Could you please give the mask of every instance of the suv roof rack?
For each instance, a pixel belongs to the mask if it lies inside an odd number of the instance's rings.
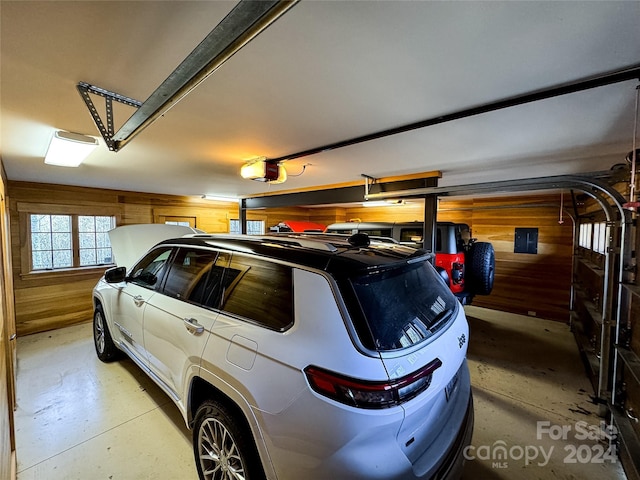
[[[246,236],[230,234],[191,234],[183,236],[186,238],[197,238],[205,240],[209,239],[214,240],[227,239],[257,241],[268,242],[278,244],[295,245],[306,248],[331,252],[336,252],[338,249],[334,244],[325,239],[310,237],[302,237],[295,234],[286,233],[278,235],[256,235]]]

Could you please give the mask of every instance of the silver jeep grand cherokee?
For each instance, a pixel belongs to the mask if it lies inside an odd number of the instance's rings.
[[[112,231],[112,244],[118,266],[107,271],[94,290],[94,337],[98,358],[110,362],[124,351],[175,401],[192,433],[196,466],[200,479],[402,479],[459,478],[463,466],[463,448],[469,444],[473,425],[473,409],[466,355],[469,332],[463,309],[437,274],[424,251],[398,245],[371,242],[362,233],[347,239],[300,235],[274,236],[234,236],[195,234],[161,241],[145,253],[148,246],[167,234],[162,225],[123,226]]]

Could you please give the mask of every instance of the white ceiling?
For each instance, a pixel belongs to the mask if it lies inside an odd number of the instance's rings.
[[[101,146],[77,169],[44,165],[43,158],[54,129],[100,136],[75,86],[81,80],[143,102],[236,4],[224,1],[0,1],[1,31],[0,153],[9,179],[182,195],[243,195],[360,180],[362,174],[381,177],[442,170],[441,186],[609,169],[631,151],[636,81],[629,81],[451,122],[287,162],[288,174],[297,175],[308,162],[305,173],[278,186],[240,179],[239,168],[248,159],[260,156],[274,158],[634,65],[640,63],[640,1],[532,1],[453,2],[417,1],[301,1],[162,117],[117,153],[109,152],[101,138]],[[116,105],[116,130],[133,112],[132,108]]]

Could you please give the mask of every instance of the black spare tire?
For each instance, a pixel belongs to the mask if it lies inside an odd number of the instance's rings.
[[[476,242],[471,247],[467,255],[467,283],[474,294],[487,295],[491,293],[494,282],[495,260],[495,253],[492,244],[487,242]]]

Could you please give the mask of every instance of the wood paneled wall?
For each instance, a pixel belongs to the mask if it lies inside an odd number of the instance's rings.
[[[104,267],[79,270],[33,273],[29,271],[29,257],[24,255],[27,244],[27,221],[29,210],[51,206],[72,211],[89,210],[103,211],[116,216],[118,225],[157,223],[162,223],[166,217],[193,217],[198,228],[212,233],[229,232],[229,219],[238,218],[238,203],[213,202],[196,197],[184,197],[78,187],[20,182],[8,182],[11,218],[11,249],[15,298],[16,324],[18,336],[43,331],[92,320],[92,289],[104,271]]]
[[[119,225],[147,223],[162,223],[166,217],[194,217],[198,228],[213,233],[228,232],[230,219],[238,218],[238,204],[214,202],[197,198],[19,182],[8,182],[11,218],[11,247],[16,325],[19,336],[92,320],[91,290],[105,268],[61,272],[29,273],[29,266],[23,264],[26,235],[25,213],[34,205],[53,205],[71,208],[102,208],[116,213]],[[543,197],[506,197],[486,200],[440,201],[438,220],[469,223],[474,235],[481,241],[490,241],[496,249],[496,280],[493,293],[486,297],[477,296],[475,303],[480,306],[565,321],[568,317],[573,231],[572,223],[568,217],[563,225],[558,224],[559,198]],[[424,214],[421,201],[404,206],[376,208],[283,208],[248,211],[248,219],[264,220],[267,228],[284,220],[306,220],[326,224],[358,218],[364,221],[410,221],[422,219]],[[539,243],[537,255],[513,254],[515,227],[538,227]]]
[[[472,226],[473,234],[478,240],[492,242],[496,252],[496,271],[494,288],[490,296],[477,296],[474,301],[476,305],[516,313],[569,322],[570,285],[572,268],[574,224],[572,219],[564,212],[563,223],[559,223],[560,202],[558,196],[545,197],[519,197],[515,199],[504,199],[474,200],[473,205]],[[538,254],[514,253],[515,227],[528,228],[538,228]]]
[[[10,340],[14,332],[13,309],[13,297],[8,290],[11,285],[7,280],[10,268],[8,261],[6,245],[9,234],[5,213],[6,189],[6,178],[1,160],[0,161],[0,175],[1,179],[0,188],[0,237],[0,286],[3,295],[0,307],[0,478],[5,479],[15,478],[15,444],[13,418],[13,412],[15,403],[14,362],[15,340]]]

